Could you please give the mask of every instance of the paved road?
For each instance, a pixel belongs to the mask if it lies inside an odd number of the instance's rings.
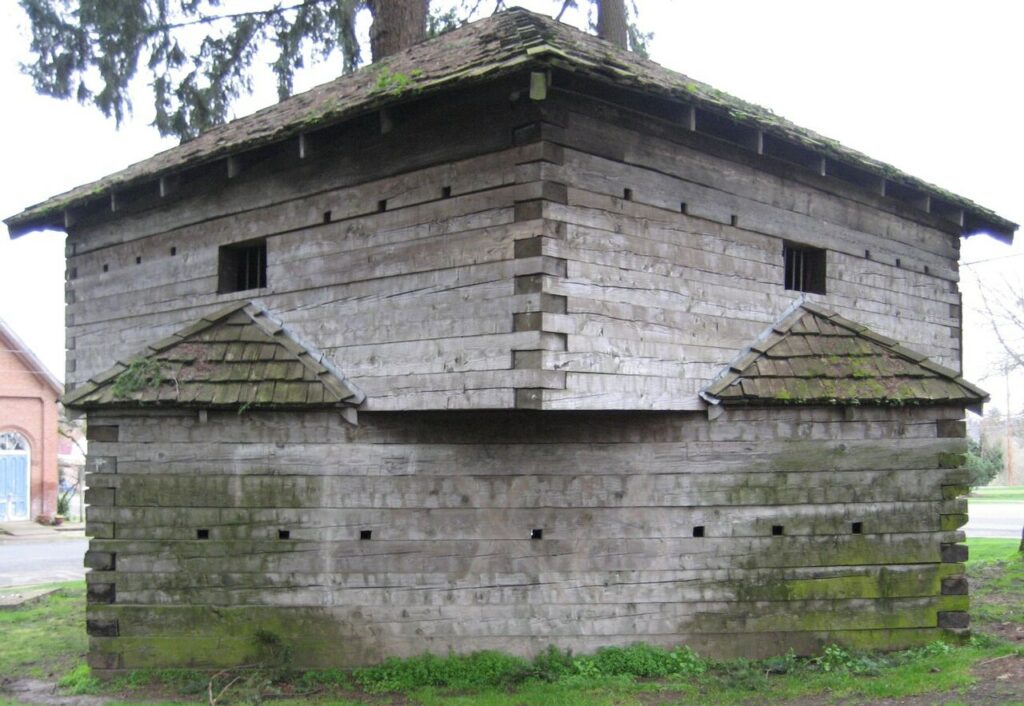
[[[968,537],[983,537],[1020,538],[1022,529],[1024,525],[1024,503],[969,502],[969,522],[964,528]]]
[[[16,586],[82,579],[84,575],[83,559],[88,543],[85,538],[73,538],[43,539],[20,539],[10,538],[0,541],[0,587]]]

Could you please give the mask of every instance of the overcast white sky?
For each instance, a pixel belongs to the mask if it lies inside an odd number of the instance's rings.
[[[715,0],[639,0],[642,26],[654,32],[652,59],[757,104],[926,180],[970,198],[1017,223],[1024,221],[1024,151],[1021,30],[1024,25],[1024,3],[990,0],[955,2],[948,0],[830,0]],[[150,129],[151,109],[140,95],[133,120],[119,129],[93,109],[36,96],[17,63],[28,59],[26,19],[13,2],[6,2],[0,16],[0,152],[3,168],[0,215],[4,217],[74,186],[96,179],[173,145]],[[63,377],[63,234],[45,231],[12,241],[0,234],[0,314],[59,377]],[[962,262],[986,261],[965,269],[965,375],[993,393],[993,407],[1006,408],[1002,379],[989,377],[994,341],[974,308],[979,304],[973,272],[988,286],[1002,278],[1019,281],[1024,262],[1024,236],[1012,248],[981,236],[963,242]],[[268,73],[260,94],[240,107],[240,115],[274,100],[273,82]],[[329,66],[295,82],[299,90],[333,77]],[[550,14],[561,4],[555,0],[519,0],[519,4]],[[1024,407],[1024,391],[1018,381],[1012,388],[1014,410]]]

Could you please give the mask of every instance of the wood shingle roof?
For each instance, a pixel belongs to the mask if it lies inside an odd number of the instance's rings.
[[[810,130],[802,128],[764,108],[742,100],[553,19],[519,8],[511,8],[453,31],[209,131],[192,140],[101,179],[52,198],[5,219],[12,237],[43,227],[65,228],[66,210],[112,200],[114,193],[180,174],[184,171],[273,143],[278,143],[376,110],[445,91],[460,90],[518,72],[559,70],[583,79],[628,92],[631,96],[650,96],[678,106],[680,130],[700,130],[701,116],[694,109],[742,134],[741,145],[775,141],[783,152],[799,151],[814,170],[858,183],[865,179],[909,203],[924,203],[926,210],[956,223],[964,234],[982,231],[1009,240],[1018,225],[967,199],[930,184]]]
[[[736,404],[838,404],[884,404],[888,405],[962,403],[973,409],[989,399],[987,393],[963,379],[957,371],[945,367],[883,335],[813,304],[803,302],[731,364],[723,374],[704,390],[701,396],[713,403]]]
[[[260,306],[249,301],[227,307],[151,345],[140,356],[120,362],[68,394],[63,401],[66,407],[77,408],[156,406],[211,408],[273,408],[357,406],[366,396],[344,378],[322,353],[300,341]]]

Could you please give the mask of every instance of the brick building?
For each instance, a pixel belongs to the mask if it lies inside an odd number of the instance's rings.
[[[52,517],[56,513],[58,476],[57,457],[57,400],[62,392],[61,383],[4,321],[0,318],[0,520],[27,520],[42,516]]]

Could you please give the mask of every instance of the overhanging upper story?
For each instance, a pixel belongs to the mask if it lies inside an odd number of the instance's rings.
[[[471,25],[218,129],[116,174],[45,202],[7,220],[13,235],[48,227],[68,230],[68,388],[74,387],[152,342],[226,305],[258,297],[283,323],[327,354],[366,395],[365,410],[469,408],[680,409],[703,407],[699,393],[746,346],[797,299],[815,302],[901,342],[954,370],[961,368],[958,237],[984,231],[1008,241],[1017,226],[989,211],[718,91],[538,15],[515,9]]]

